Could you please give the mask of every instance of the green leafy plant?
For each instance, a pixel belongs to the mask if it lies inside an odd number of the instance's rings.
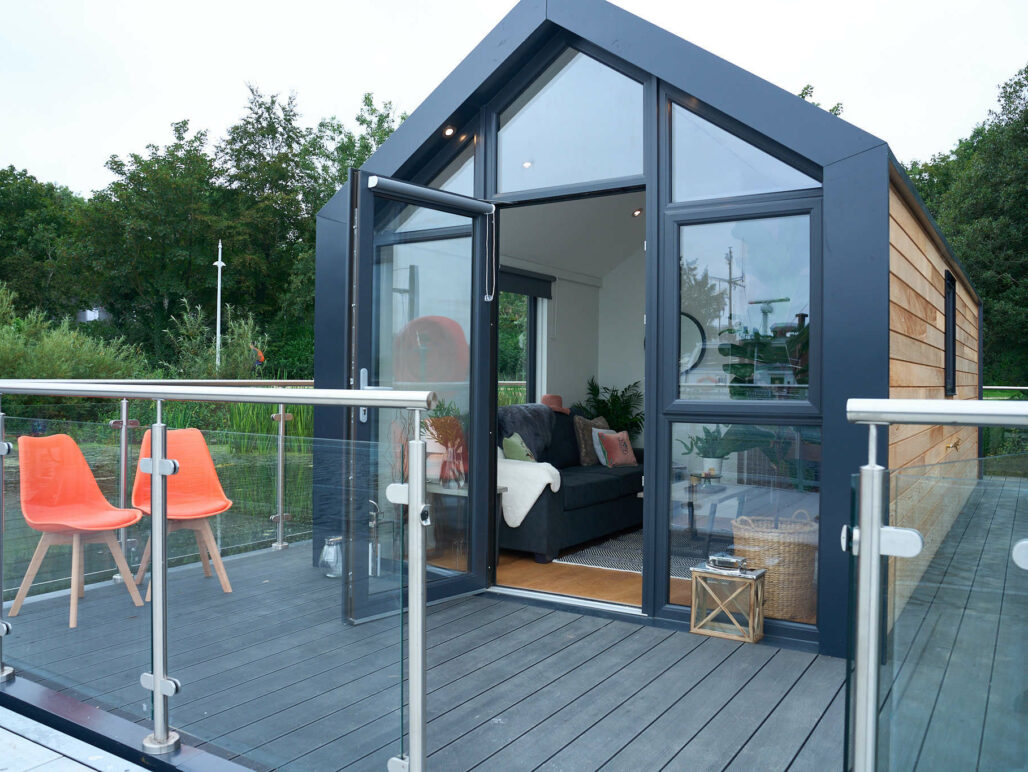
[[[724,435],[719,424],[715,424],[713,429],[702,427],[702,435],[695,435],[687,439],[680,439],[676,440],[683,448],[685,454],[693,453],[702,458],[723,458],[733,453],[733,448],[726,444],[724,440]]]
[[[620,389],[613,387],[600,387],[593,376],[587,383],[588,397],[584,401],[572,405],[574,409],[589,418],[604,417],[612,430],[619,431],[627,431],[630,438],[636,437],[643,428],[645,415],[643,411],[644,400],[639,380]]]

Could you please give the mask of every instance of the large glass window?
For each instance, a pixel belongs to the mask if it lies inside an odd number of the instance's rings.
[[[690,201],[820,187],[819,182],[682,107],[672,104],[672,201]]]
[[[638,175],[643,174],[643,88],[641,84],[573,49],[567,49],[499,116],[497,189],[500,193]]]
[[[805,400],[809,398],[810,334],[810,275],[810,215],[793,215],[680,226],[680,314],[679,393],[681,399],[714,400]]]
[[[501,291],[499,295],[498,320],[497,374],[498,380],[498,405],[527,403],[534,396],[529,379],[531,368],[530,358],[533,354],[534,346],[531,338],[534,326],[530,321],[535,308],[535,298],[518,293]]]
[[[692,601],[689,569],[704,562],[712,554],[726,553],[747,558],[749,568],[766,568],[764,617],[816,623],[817,567],[821,466],[821,428],[810,426],[679,423],[672,426],[671,512],[669,534],[669,597],[672,604],[690,606]]]

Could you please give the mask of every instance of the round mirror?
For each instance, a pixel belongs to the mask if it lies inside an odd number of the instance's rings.
[[[680,372],[683,374],[697,367],[704,355],[706,338],[702,325],[692,316],[685,312],[681,312],[680,317]]]

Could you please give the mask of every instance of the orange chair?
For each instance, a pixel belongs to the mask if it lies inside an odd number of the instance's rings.
[[[207,445],[201,432],[196,429],[167,430],[166,457],[178,461],[179,467],[177,474],[167,477],[167,509],[168,531],[190,530],[194,533],[205,576],[211,577],[210,563],[213,563],[224,593],[232,591],[208,518],[228,510],[234,503],[225,496]],[[133,506],[151,515],[150,489],[152,476],[137,470],[132,495]],[[151,555],[151,544],[148,538],[135,580],[138,585],[145,574]],[[144,434],[139,459],[151,457],[151,433],[148,429]],[[147,599],[151,596],[148,588]]]
[[[70,544],[72,548],[71,587],[69,628],[77,627],[78,599],[84,596],[84,564],[83,545],[91,543],[106,543],[122,577],[129,577],[131,572],[118,543],[114,530],[136,524],[142,516],[138,509],[121,509],[113,507],[104,497],[80,449],[70,435],[59,434],[46,437],[18,437],[20,477],[20,497],[23,516],[30,527],[43,533],[10,610],[10,616],[17,616],[43,560],[50,546]],[[128,580],[126,586],[135,606],[144,605],[136,586]]]

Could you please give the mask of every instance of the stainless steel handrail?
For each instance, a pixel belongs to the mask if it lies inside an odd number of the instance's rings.
[[[16,380],[0,380],[0,393],[82,397],[184,401],[280,404],[307,404],[317,406],[344,406],[395,409],[432,409],[438,400],[434,391],[410,391],[323,389],[266,388],[231,386],[193,386],[137,384],[129,381],[102,383],[78,381]]]
[[[408,756],[403,761],[415,772],[425,769],[426,614],[426,562],[424,529],[428,524],[426,509],[426,444],[420,436],[420,411],[433,409],[439,399],[433,391],[348,390],[242,386],[221,381],[188,382],[171,385],[164,381],[71,381],[20,379],[0,379],[0,393],[122,399],[122,430],[127,429],[127,399],[155,400],[156,422],[151,426],[151,457],[146,469],[151,475],[152,613],[151,642],[152,672],[141,675],[141,684],[153,693],[153,732],[143,740],[143,749],[152,754],[170,753],[179,747],[179,736],[170,726],[168,698],[179,692],[179,683],[167,673],[166,477],[177,472],[177,461],[165,458],[166,426],[163,422],[162,404],[166,400],[276,404],[282,414],[286,404],[414,410],[417,433],[409,444],[409,477],[406,489],[409,522],[408,572],[409,576],[408,613],[410,740]],[[12,668],[3,666],[2,641],[12,628],[2,617],[3,578],[2,567],[4,520],[3,493],[3,459],[10,447],[4,444],[3,414],[0,410],[0,505],[0,682],[15,676]],[[284,542],[282,527],[283,518],[279,518],[279,542]],[[279,511],[282,515],[281,487],[279,491]],[[280,449],[284,439],[280,428]]]
[[[952,425],[998,425],[1003,426],[1028,425],[1028,406],[1019,401],[865,399],[849,399],[847,403],[847,419],[852,423]]]
[[[110,384],[159,385],[217,386],[234,386],[287,387],[305,388],[314,386],[314,380],[297,379],[153,379],[33,379],[33,382],[44,383],[77,383]]]
[[[877,757],[878,673],[880,648],[880,625],[879,608],[881,585],[880,559],[884,555],[900,555],[904,553],[883,549],[882,537],[903,530],[883,526],[885,501],[884,493],[886,468],[877,463],[878,426],[898,424],[976,426],[987,425],[1010,426],[1028,426],[1028,403],[1020,401],[863,399],[847,400],[848,422],[869,425],[868,463],[860,468],[859,525],[850,532],[848,527],[843,529],[843,550],[855,554],[858,559],[857,595],[857,622],[855,631],[852,769],[856,772],[869,772],[875,769]]]

